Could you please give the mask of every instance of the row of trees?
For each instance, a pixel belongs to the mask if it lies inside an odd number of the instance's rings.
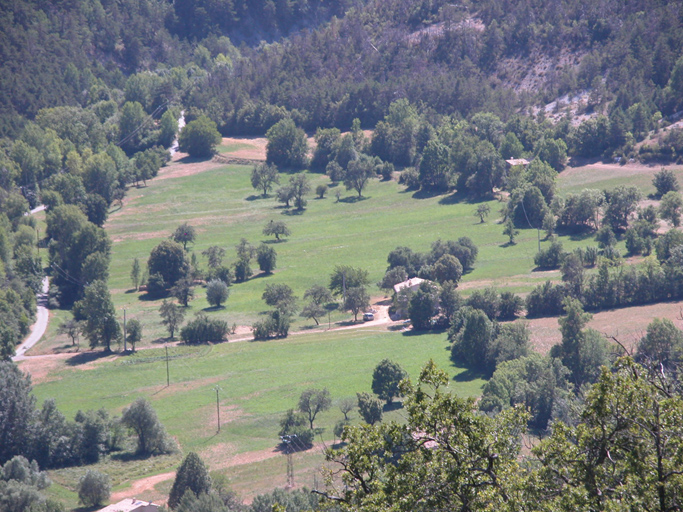
[[[157,455],[176,451],[175,444],[165,431],[149,401],[140,398],[124,410],[121,418],[112,418],[105,410],[78,412],[73,422],[68,421],[58,409],[54,399],[47,399],[38,411],[29,376],[22,373],[13,362],[0,362],[0,402],[5,413],[0,418],[0,463],[4,463],[18,455],[34,460],[44,469],[95,463],[107,454],[127,448],[127,431],[133,432],[137,442],[136,453],[142,456]]]

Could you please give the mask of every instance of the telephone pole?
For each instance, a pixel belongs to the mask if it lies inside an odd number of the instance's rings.
[[[123,310],[124,316],[124,320],[123,333],[124,349],[124,353],[127,352],[127,348],[126,339],[127,338],[126,333],[126,311],[125,309]]]
[[[215,387],[216,394],[216,398],[217,418],[217,432],[221,432],[220,418],[219,397],[219,389],[220,391],[219,385]]]
[[[170,385],[169,363],[168,348],[168,347],[169,346],[165,345],[166,357],[167,383],[167,387],[171,386]]]

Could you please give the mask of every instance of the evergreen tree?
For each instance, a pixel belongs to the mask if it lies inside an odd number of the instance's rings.
[[[186,492],[191,491],[196,496],[205,493],[210,493],[212,486],[212,481],[207,467],[200,457],[194,452],[189,452],[181,464],[178,470],[169,495],[168,504],[170,508],[175,509]]]

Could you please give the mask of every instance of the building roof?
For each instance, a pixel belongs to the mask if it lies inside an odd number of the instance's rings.
[[[527,166],[528,166],[530,162],[528,160],[521,158],[517,159],[510,159],[506,160],[506,163],[513,167],[518,165]]]
[[[405,288],[407,288],[410,290],[416,289],[421,283],[426,280],[419,278],[415,277],[394,285],[394,289],[395,293],[398,293]]]
[[[159,505],[146,501],[142,501],[135,498],[127,498],[115,504],[112,504],[100,510],[99,512],[157,512],[159,508]]]

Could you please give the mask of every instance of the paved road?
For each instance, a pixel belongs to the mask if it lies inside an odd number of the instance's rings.
[[[13,358],[14,361],[19,361],[25,359],[25,353],[39,341],[44,334],[47,328],[49,315],[47,307],[47,294],[49,287],[49,281],[47,277],[44,277],[42,283],[42,293],[37,294],[37,320],[31,327],[31,332],[27,338],[17,347],[16,354]]]

